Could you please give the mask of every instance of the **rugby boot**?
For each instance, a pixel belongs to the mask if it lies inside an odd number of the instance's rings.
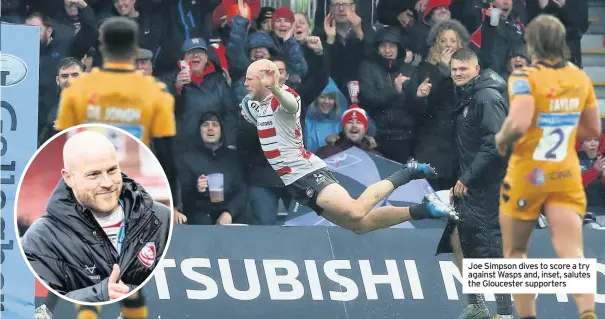
[[[485,304],[469,304],[464,308],[462,312],[457,318],[458,319],[490,319],[490,315],[489,310]]]
[[[457,221],[459,218],[457,213],[453,207],[449,205],[444,203],[434,194],[429,194],[424,196],[422,203],[415,205],[409,207],[409,212],[413,220],[434,219],[444,219],[452,221]]]
[[[432,217],[436,219],[441,218],[446,219],[452,221],[459,221],[459,216],[455,209],[450,205],[442,202],[436,194],[437,193],[426,194],[423,200],[423,204],[427,206]]]
[[[432,168],[429,164],[423,163],[419,163],[411,159],[403,168],[394,173],[386,179],[392,182],[395,189],[411,181],[416,179],[435,178],[437,174],[434,168]]]

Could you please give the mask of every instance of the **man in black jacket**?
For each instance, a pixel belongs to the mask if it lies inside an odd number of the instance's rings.
[[[400,30],[396,27],[386,27],[378,31],[375,36],[375,52],[372,59],[363,61],[359,69],[361,76],[359,81],[360,87],[360,103],[376,124],[376,131],[375,138],[378,145],[378,151],[387,158],[402,163],[406,163],[410,157],[415,128],[414,115],[423,104],[417,102],[415,96],[419,91],[412,94],[407,93],[413,89],[409,80],[414,70],[413,66],[405,62],[406,49],[401,40]],[[423,83],[423,87],[429,85],[428,83]]]
[[[449,224],[445,231],[438,252],[450,252],[450,243],[461,269],[461,258],[499,258],[503,257],[501,235],[498,216],[499,208],[499,190],[506,171],[507,162],[505,158],[499,156],[495,146],[494,136],[500,129],[508,111],[508,102],[503,96],[506,91],[506,83],[498,74],[491,70],[487,69],[480,73],[477,55],[469,48],[461,48],[453,54],[450,62],[452,78],[456,86],[459,102],[455,110],[455,139],[458,151],[459,163],[459,178],[451,194],[461,219],[457,225]],[[489,312],[483,301],[482,296],[470,294],[469,303],[459,318],[489,318]],[[497,295],[498,311],[499,318],[512,319],[512,307],[510,295]]]
[[[177,127],[177,146],[176,153],[181,154],[187,149],[188,145],[186,134],[197,129],[201,115],[210,110],[218,112],[223,120],[223,131],[228,132],[226,145],[232,147],[236,146],[237,128],[241,117],[238,109],[234,94],[226,79],[219,63],[210,59],[209,48],[205,40],[201,38],[193,38],[185,41],[182,48],[184,57],[183,61],[186,65],[179,72],[168,79],[168,88],[175,98],[175,111]]]
[[[183,196],[183,211],[187,219],[179,221],[189,224],[215,224],[226,225],[234,223],[246,223],[245,217],[247,210],[247,192],[242,169],[239,163],[237,151],[227,148],[225,133],[222,129],[222,120],[218,112],[208,111],[198,119],[198,125],[196,130],[188,133],[189,148],[179,157],[179,166],[180,170],[179,179]],[[210,196],[209,181],[211,174],[222,174],[223,192],[222,200],[215,200]]]
[[[22,246],[30,266],[40,279],[52,290],[74,300],[89,302],[101,302],[121,298],[146,281],[160,261],[165,250],[171,229],[171,213],[169,208],[153,200],[141,186],[121,172],[115,148],[105,136],[97,132],[85,131],[69,139],[63,149],[64,167],[62,177],[47,204],[47,212],[32,224],[23,237]]]
[[[72,57],[61,59],[56,71],[56,82],[57,86],[55,90],[47,90],[39,102],[38,115],[38,147],[39,147],[56,133],[54,129],[54,123],[56,119],[61,91],[69,86],[73,80],[79,77],[84,71],[85,67],[82,62]]]

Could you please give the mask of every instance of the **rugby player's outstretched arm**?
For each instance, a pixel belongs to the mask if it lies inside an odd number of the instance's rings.
[[[282,108],[288,113],[296,113],[300,106],[300,99],[297,94],[289,89],[288,90],[278,87],[271,87],[270,89],[273,95],[277,98],[280,103]]]

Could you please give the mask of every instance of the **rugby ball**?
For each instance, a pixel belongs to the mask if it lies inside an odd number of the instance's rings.
[[[249,95],[246,95],[242,101],[240,105],[242,110],[242,114],[247,121],[256,126],[257,126],[257,119],[260,106],[260,103],[257,101],[253,101],[250,97]]]

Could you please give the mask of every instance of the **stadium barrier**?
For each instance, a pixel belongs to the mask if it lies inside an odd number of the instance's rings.
[[[175,230],[167,256],[161,267],[144,289],[149,307],[149,318],[195,318],[258,319],[275,318],[294,319],[417,318],[448,319],[458,314],[466,303],[460,283],[461,276],[450,255],[434,255],[442,231],[437,229],[386,229],[360,236],[336,227],[256,227],[196,226],[178,225]],[[598,261],[597,313],[605,313],[605,231],[588,229],[585,233],[585,255]],[[570,295],[540,295],[538,299],[538,311],[542,318],[576,318],[576,308]],[[537,258],[554,258],[549,230],[537,230],[531,243],[530,256]],[[74,318],[73,305],[60,301],[55,312],[56,318]],[[115,319],[119,311],[118,306],[107,306],[102,311],[101,318]],[[489,308],[495,313],[494,296],[487,294]]]
[[[30,157],[35,153],[37,146],[37,119],[39,71],[39,27],[6,24],[2,23],[0,27],[0,49],[2,53],[0,60],[1,96],[1,106],[2,112],[0,124],[1,144],[1,228],[2,250],[0,266],[2,270],[0,277],[0,317],[7,319],[32,318],[22,314],[34,314],[34,279],[25,263],[18,246],[14,223],[14,205],[19,180]]]

